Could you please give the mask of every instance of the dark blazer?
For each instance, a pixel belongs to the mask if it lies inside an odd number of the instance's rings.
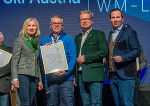
[[[121,56],[123,61],[124,62],[118,63],[114,61],[115,68],[118,75],[123,79],[134,79],[136,76],[136,56],[137,58],[140,54],[140,48],[139,41],[137,37],[136,31],[135,31],[131,28],[126,25],[123,25],[123,26],[117,37],[117,38],[114,48],[113,56]],[[108,41],[110,41],[110,39],[112,35],[112,30],[109,35]]]
[[[85,59],[85,63],[82,64],[82,77],[84,82],[102,81],[104,81],[104,70],[103,61],[103,57],[107,56],[108,52],[108,48],[106,38],[104,32],[92,29],[87,36],[87,37],[82,47],[81,54],[82,55],[84,55]],[[82,37],[82,33],[78,34],[75,38],[75,39],[77,51],[77,58],[79,55],[80,48]],[[78,74],[78,63],[76,66],[76,78]]]
[[[10,92],[11,78],[10,79],[11,71],[11,62],[8,63],[8,64],[2,67],[0,67],[0,75],[1,73],[0,80],[0,93],[9,93]],[[0,50],[1,49],[7,52],[12,53],[12,48],[7,46],[0,46]]]

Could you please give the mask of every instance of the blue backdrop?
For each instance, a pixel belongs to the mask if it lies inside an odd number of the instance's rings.
[[[50,20],[50,17],[56,14],[61,15],[64,19],[64,31],[74,36],[80,32],[82,32],[81,31],[78,18],[79,11],[84,10],[82,9],[87,9],[91,10],[94,14],[94,22],[93,27],[96,29],[105,31],[106,37],[108,37],[108,34],[112,27],[109,20],[109,14],[111,9],[116,7],[121,9],[124,13],[125,19],[124,23],[131,24],[132,28],[136,30],[141,44],[143,48],[149,65],[150,61],[150,48],[149,44],[150,34],[150,0],[0,0],[0,31],[4,33],[5,39],[5,43],[10,46],[12,46],[14,39],[17,38],[24,22],[27,18],[32,17],[36,18],[39,21],[40,25],[41,34],[39,38],[38,37],[39,43],[44,35],[48,35],[50,32],[49,24]],[[141,82],[142,83],[150,84],[150,74],[148,66],[147,69]]]

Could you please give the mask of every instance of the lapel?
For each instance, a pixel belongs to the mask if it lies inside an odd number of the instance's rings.
[[[80,33],[77,40],[78,44],[77,42],[78,46],[78,52],[80,50],[82,37],[82,33]]]
[[[94,36],[92,34],[93,30],[93,28],[88,34],[84,42],[83,46],[87,43],[90,38],[90,37]]]
[[[116,37],[115,47],[116,45],[119,41],[123,35],[125,29],[126,29],[124,25],[123,26],[120,32],[119,33],[117,39]]]

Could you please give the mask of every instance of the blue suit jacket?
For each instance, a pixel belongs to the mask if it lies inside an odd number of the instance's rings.
[[[127,25],[123,25],[123,26],[117,37],[117,38],[114,48],[113,56],[121,56],[123,61],[120,63],[118,63],[114,61],[114,65],[117,73],[120,77],[120,78],[125,79],[132,79],[136,78],[136,56],[137,58],[140,54],[140,48],[139,41],[137,37],[136,31],[134,31],[131,27],[130,29]],[[109,35],[108,41],[110,42],[110,39],[112,35],[112,30]]]

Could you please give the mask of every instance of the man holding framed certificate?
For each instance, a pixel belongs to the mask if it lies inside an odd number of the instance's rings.
[[[47,96],[47,106],[51,106],[51,105],[55,106],[59,106],[61,103],[61,106],[74,106],[74,92],[73,87],[74,89],[73,80],[73,71],[72,73],[76,60],[76,49],[75,42],[72,36],[69,35],[63,32],[63,26],[64,26],[62,17],[57,15],[54,15],[51,19],[50,28],[52,29],[52,33],[51,34],[46,36],[42,39],[41,46],[41,50],[44,68],[46,75],[48,89],[50,92]],[[49,70],[46,70],[48,66],[48,65],[52,65]],[[57,66],[66,66],[65,68],[61,68]],[[52,67],[56,67],[57,68],[53,68],[52,70]],[[60,65],[60,64],[64,64],[65,65]],[[51,71],[51,72],[47,72],[47,71]],[[46,58],[43,57],[45,56]],[[64,60],[66,59],[67,61]]]
[[[4,42],[3,44],[4,37],[1,31],[0,34],[0,106],[9,106],[9,95],[11,82],[10,84],[10,78],[11,68],[10,61],[12,54],[11,55],[12,51],[12,48],[7,46],[5,46]]]

